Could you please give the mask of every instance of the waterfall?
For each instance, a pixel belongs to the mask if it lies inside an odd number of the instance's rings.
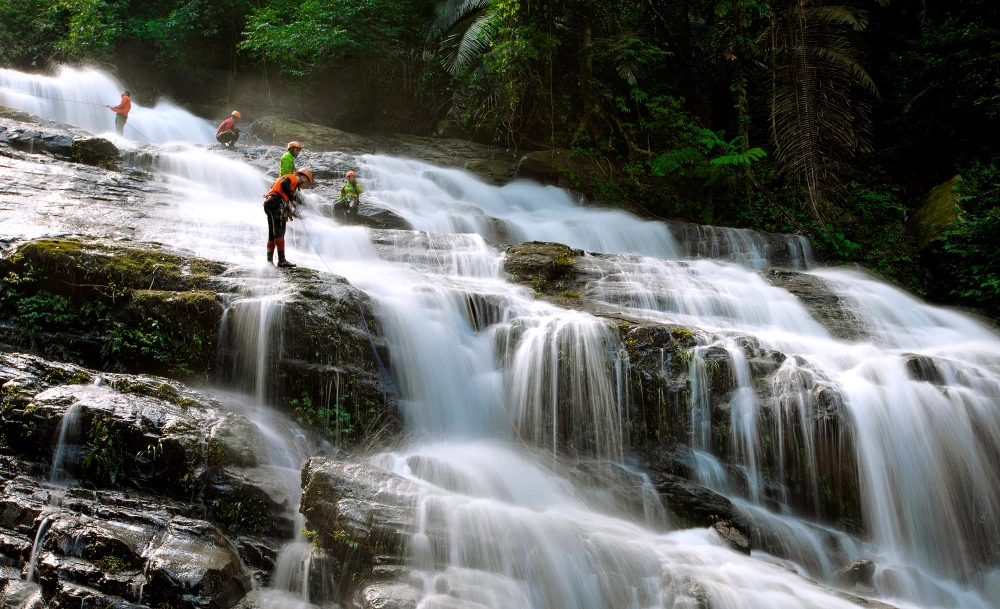
[[[417,231],[373,231],[341,225],[310,208],[288,228],[289,257],[305,268],[342,275],[375,300],[412,444],[372,461],[414,481],[421,489],[410,563],[429,607],[448,595],[490,607],[614,608],[669,607],[852,607],[856,606],[795,573],[833,585],[834,571],[862,553],[876,560],[878,592],[904,606],[986,608],[1000,603],[992,545],[1000,536],[1000,472],[995,459],[1000,436],[1000,339],[971,317],[925,304],[886,283],[842,270],[810,270],[864,326],[861,340],[835,339],[797,297],[765,281],[756,270],[773,254],[747,232],[710,231],[705,244],[679,244],[666,226],[621,212],[584,207],[563,190],[526,183],[492,187],[462,171],[379,155],[357,159],[369,201],[404,217]],[[574,457],[623,458],[626,408],[621,340],[603,319],[536,300],[530,289],[505,282],[497,243],[555,240],[599,255],[579,257],[578,270],[589,278],[587,297],[631,318],[698,329],[711,339],[689,354],[695,474],[703,483],[732,498],[754,523],[768,553],[734,554],[711,529],[668,530],[582,498],[566,470]],[[268,345],[280,308],[282,275],[263,264],[264,219],[260,204],[269,179],[233,156],[181,143],[157,151],[155,188],[164,195],[139,237],[250,268],[262,287],[227,312],[227,328],[249,356],[234,373],[243,388],[267,403]],[[818,525],[815,501],[829,477],[823,461],[841,450],[861,479],[862,528],[873,544],[863,547],[842,532]],[[3,70],[0,101],[101,132],[109,128],[60,107],[9,96],[22,80],[42,92],[60,85]],[[277,584],[297,603],[308,601],[314,557],[296,540],[283,551]],[[115,93],[115,84],[99,73],[70,71],[92,99]],[[710,359],[730,381],[715,407],[697,392],[708,387]],[[783,357],[763,386],[754,385],[751,360],[768,351]],[[785,242],[789,267],[812,267],[808,243],[795,237]],[[203,142],[204,125],[191,116],[171,137]],[[274,466],[296,469],[302,452],[273,459]],[[727,415],[725,439],[705,432]],[[707,259],[722,251],[725,238],[729,261]]]
[[[119,104],[124,86],[111,77],[97,70],[62,67],[52,76],[29,74],[7,69],[0,69],[0,106],[6,106],[44,117],[57,122],[72,125],[120,143],[115,132],[115,114],[104,106]],[[143,143],[160,144],[175,140],[181,140],[204,144],[214,142],[215,127],[208,121],[198,118],[169,101],[161,100],[153,108],[137,104],[133,94],[133,103],[125,130],[125,139]]]

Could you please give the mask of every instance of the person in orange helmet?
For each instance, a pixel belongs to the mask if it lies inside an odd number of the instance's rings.
[[[302,201],[301,189],[312,188],[314,183],[312,171],[305,169],[299,169],[295,173],[279,177],[265,196],[263,205],[268,224],[267,259],[269,263],[273,263],[274,253],[277,249],[278,258],[277,267],[282,268],[289,268],[297,265],[286,261],[284,236],[287,222],[298,216],[295,209],[296,205]]]
[[[287,151],[281,158],[279,162],[279,176],[291,174],[295,172],[295,160],[302,150],[302,144],[296,141],[288,142]]]
[[[234,110],[231,114],[230,118],[228,118],[221,123],[216,133],[216,140],[225,148],[231,148],[239,138],[240,134],[238,127],[238,123],[242,117],[240,112]]]
[[[363,189],[357,181],[357,173],[352,170],[346,173],[345,177],[347,181],[341,188],[339,200],[334,204],[334,213],[335,218],[339,212],[343,211],[345,221],[352,224],[357,223],[358,212],[360,204],[360,199]]]
[[[131,109],[131,104],[130,91],[126,90],[123,91],[120,103],[116,106],[107,105],[106,107],[116,113],[116,129],[119,136],[123,136],[124,127],[127,121],[129,113]]]

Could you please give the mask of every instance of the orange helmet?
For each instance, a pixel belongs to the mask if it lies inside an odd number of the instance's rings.
[[[287,144],[287,149],[290,150],[294,148],[301,150],[302,148],[302,144],[297,141],[292,141]]]
[[[241,119],[242,117],[241,113],[238,111],[234,110],[231,114],[232,117],[237,119]]]
[[[300,169],[295,172],[295,174],[300,176],[304,176],[308,179],[310,183],[314,183],[313,175],[311,171],[307,169]]]
[[[351,170],[352,171],[348,171],[345,176],[347,178],[353,177],[357,177],[357,173],[355,171]]]

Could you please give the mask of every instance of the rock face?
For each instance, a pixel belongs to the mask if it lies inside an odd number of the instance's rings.
[[[961,198],[955,190],[961,177],[957,176],[935,187],[924,196],[920,203],[909,217],[907,223],[907,231],[913,236],[918,250],[924,250],[945,231],[952,227],[958,219],[959,205]]]
[[[306,153],[335,151],[349,155],[384,154],[417,159],[440,166],[466,169],[490,182],[499,184],[509,181],[513,176],[518,157],[517,153],[499,148],[465,140],[445,137],[431,138],[399,134],[390,137],[368,136],[346,132],[323,126],[269,115],[255,121],[250,132],[264,144],[283,146],[289,141],[295,140],[303,143]]]
[[[731,429],[733,419],[731,401],[737,391],[753,390],[759,405],[755,430],[760,437],[783,437],[783,443],[761,442],[754,448],[760,468],[762,500],[784,503],[803,514],[843,525],[855,533],[860,522],[860,487],[849,415],[837,390],[811,372],[806,362],[788,361],[783,353],[763,349],[758,338],[729,331],[726,342],[694,328],[651,321],[593,299],[597,282],[616,272],[616,257],[583,253],[560,244],[531,242],[507,248],[504,266],[510,280],[534,288],[536,296],[566,308],[578,309],[604,319],[621,339],[620,360],[626,401],[622,407],[628,418],[621,434],[626,449],[653,464],[662,465],[664,451],[681,456],[669,465],[669,472],[691,479],[700,465],[689,449],[698,425],[707,424],[708,429],[698,429],[699,450],[711,452],[723,464],[741,464],[745,449]],[[761,272],[768,280],[797,296],[816,318],[836,336],[852,339],[864,337],[860,324],[819,277],[783,269],[767,269]],[[747,491],[745,471],[734,466],[722,473],[738,490]],[[737,378],[749,374],[751,386],[739,387]],[[744,362],[749,370],[737,370],[736,361]]]
[[[814,276],[777,268],[769,268],[761,271],[762,276],[771,284],[781,288],[796,296],[809,311],[815,319],[819,322],[836,338],[853,341],[862,339],[866,336],[862,325],[841,302],[839,297],[827,287],[821,278]]]
[[[0,115],[0,151],[5,147],[33,154],[48,154],[64,160],[86,164],[107,167],[118,160],[119,152],[116,146],[106,139],[94,137],[82,131],[45,121],[41,121],[29,115],[4,108]]]
[[[243,297],[245,270],[164,251],[160,246],[63,239],[41,239],[16,245],[0,264],[0,271],[10,279],[0,289],[0,341],[53,358],[112,372],[144,372],[184,379],[220,379],[243,386],[253,386],[246,378],[257,373],[257,361],[248,355],[241,330],[257,333],[263,315],[273,314],[275,353],[268,361],[280,382],[271,384],[269,397],[317,426],[328,419],[312,414],[323,404],[331,404],[349,424],[340,426],[346,444],[362,443],[374,436],[399,431],[398,412],[380,367],[390,364],[370,298],[339,277],[298,268],[282,277],[293,285],[284,299],[269,311],[262,300]]]
[[[55,364],[33,356],[3,353],[0,357],[0,436],[3,450],[19,457],[0,457],[0,556],[0,560],[20,570],[33,570],[40,588],[32,589],[19,581],[8,582],[6,595],[29,598],[32,593],[53,606],[118,606],[124,602],[141,605],[229,609],[251,589],[252,578],[266,578],[274,565],[275,547],[294,535],[286,479],[275,476],[263,463],[266,450],[259,429],[236,411],[237,405],[161,378],[101,373],[65,364]],[[90,488],[44,486],[37,481],[50,477],[56,480],[74,479]]]
[[[3,289],[5,297],[0,305],[0,314],[7,323],[0,332],[6,342],[24,348],[29,347],[49,356],[110,370],[176,373],[182,377],[211,369],[222,310],[211,277],[223,271],[223,265],[149,249],[68,239],[42,239],[21,244],[3,262],[1,271],[10,279]]]
[[[766,233],[744,229],[710,226],[681,222],[671,221],[666,224],[680,247],[683,255],[693,257],[732,260],[758,268],[769,266],[796,268],[804,268],[806,262],[803,241],[799,236],[776,233]]]
[[[338,581],[342,600],[360,592],[365,606],[380,607],[398,606],[375,600],[385,595],[363,588],[366,582],[399,581],[406,572],[404,558],[413,529],[418,490],[412,482],[370,465],[337,461],[316,457],[308,462],[302,472],[303,494],[301,509],[314,544],[331,555],[339,566],[333,577]]]

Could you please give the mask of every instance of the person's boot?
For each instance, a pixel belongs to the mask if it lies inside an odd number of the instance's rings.
[[[276,266],[279,268],[291,268],[296,267],[296,265],[287,261],[285,258],[285,254],[283,249],[278,249],[278,256],[279,260]]]
[[[274,254],[275,245],[273,241],[269,241],[267,244],[267,262],[273,264]]]

